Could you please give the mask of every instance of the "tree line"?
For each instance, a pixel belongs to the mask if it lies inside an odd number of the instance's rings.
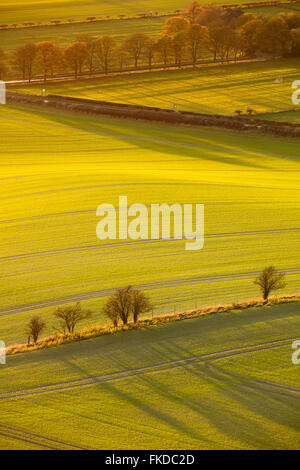
[[[300,56],[300,15],[292,13],[285,14],[281,13],[273,17],[255,16],[249,13],[245,13],[239,8],[226,8],[214,4],[208,5],[200,5],[194,2],[179,15],[167,19],[159,36],[154,38],[142,33],[135,33],[128,36],[119,45],[113,35],[103,35],[96,37],[85,35],[78,38],[63,49],[53,42],[45,41],[24,44],[18,47],[7,57],[0,49],[0,79],[4,78],[8,71],[16,72],[25,80],[31,81],[33,77],[42,76],[44,80],[58,74],[72,74],[77,78],[82,72],[92,74],[102,72],[106,74],[111,71],[121,71],[125,69],[137,69],[141,67],[151,70],[154,64],[181,66],[188,63],[195,66],[202,58],[213,57],[214,61],[224,62],[244,57],[271,56]]]
[[[127,286],[118,289],[108,298],[102,310],[103,315],[112,323],[114,328],[118,327],[120,320],[125,327],[131,318],[134,324],[138,322],[140,315],[153,310],[153,306],[149,297],[138,288],[131,286]],[[54,312],[55,318],[59,320],[59,325],[53,327],[58,333],[73,335],[77,324],[81,321],[92,317],[92,311],[88,309],[84,309],[78,301],[76,304],[57,308]],[[279,271],[273,266],[267,266],[253,282],[258,285],[263,297],[264,302],[267,302],[271,292],[281,289],[286,287],[285,274]],[[28,336],[28,345],[32,340],[36,344],[40,335],[47,325],[40,316],[33,316],[27,326],[26,333]]]

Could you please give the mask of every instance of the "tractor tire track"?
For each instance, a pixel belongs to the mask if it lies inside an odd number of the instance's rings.
[[[265,342],[252,345],[229,349],[206,354],[199,355],[188,358],[173,360],[152,366],[148,366],[105,374],[53,384],[7,392],[0,393],[0,401],[26,398],[38,395],[61,392],[78,389],[103,383],[117,381],[152,373],[165,372],[180,367],[191,366],[201,362],[205,365],[215,360],[224,359],[238,355],[282,347],[287,345],[299,337],[292,337],[279,340]],[[278,385],[279,388],[289,392],[300,394],[300,390]],[[275,388],[276,384],[271,385]]]
[[[75,302],[79,302],[85,300],[91,300],[105,297],[113,293],[115,289],[112,288],[76,294],[55,299],[48,300],[6,308],[0,310],[0,318],[14,314],[55,306]],[[203,278],[181,279],[155,283],[141,284],[137,286],[141,289],[148,290],[152,290],[197,284],[205,282],[224,282],[237,279],[250,279],[261,273],[258,272],[250,272],[244,273],[237,274]],[[300,274],[300,269],[289,269],[287,270],[282,270],[283,273],[288,274]]]
[[[7,437],[12,439],[19,440],[42,447],[46,449],[55,450],[86,450],[82,448],[75,445],[70,444],[43,436],[38,434],[32,433],[0,424],[0,435]]]
[[[83,252],[93,250],[101,250],[109,248],[132,246],[139,245],[158,244],[162,242],[177,241],[183,241],[186,239],[180,240],[176,240],[172,238],[168,240],[161,239],[157,240],[135,240],[137,241],[130,240],[122,242],[118,242],[101,244],[100,243],[91,245],[73,247],[62,249],[41,251],[0,257],[0,262],[3,262],[42,256],[49,256],[77,252]],[[264,235],[282,233],[296,233],[300,232],[300,228],[296,227],[294,228],[276,229],[272,229],[238,232],[225,232],[206,234],[205,237],[211,239],[215,238],[238,237],[249,236]]]
[[[264,392],[271,393],[285,397],[291,397],[291,396],[295,399],[300,400],[300,389],[296,389],[292,387],[279,384],[273,382],[258,380],[248,377],[239,376],[228,371],[220,368],[212,367],[211,361],[206,362],[207,369],[207,373],[210,372],[210,378],[217,380],[221,380],[221,378],[225,378],[230,380],[235,386],[252,390],[259,392],[263,391]],[[252,380],[252,383],[240,383],[244,380]],[[218,358],[215,360],[221,360],[231,356],[227,356],[225,357]],[[275,347],[282,347],[283,345],[273,346]],[[261,350],[250,351],[253,352],[258,352]],[[269,347],[264,349],[270,349]]]
[[[19,313],[65,304],[69,303],[102,298],[107,296],[113,293],[115,289],[113,288],[103,289],[103,290],[80,293],[54,299],[16,306],[6,308],[0,310],[0,318],[3,317]],[[260,272],[250,272],[246,273],[242,273],[231,275],[226,275],[213,277],[184,279],[173,280],[161,282],[157,282],[137,285],[140,289],[148,290],[152,290],[197,284],[205,282],[224,282],[237,279],[237,280],[244,279],[250,279],[260,274]],[[282,270],[283,273],[288,274],[300,274],[300,269],[291,268],[293,269]]]

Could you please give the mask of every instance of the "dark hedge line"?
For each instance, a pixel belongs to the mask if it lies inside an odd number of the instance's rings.
[[[128,118],[151,121],[179,124],[224,128],[245,131],[254,131],[279,136],[300,137],[300,125],[286,122],[279,122],[248,118],[243,116],[239,117],[233,116],[204,114],[180,111],[178,112],[160,108],[154,108],[143,106],[139,106],[108,102],[52,95],[45,97],[8,92],[7,97],[7,103],[24,103],[33,104],[65,110],[73,112],[75,111],[90,114],[108,115],[114,117]]]

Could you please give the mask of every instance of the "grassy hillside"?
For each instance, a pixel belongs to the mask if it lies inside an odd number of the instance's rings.
[[[239,134],[229,131],[151,124],[127,120],[121,120],[36,109],[0,106],[0,115],[2,134],[0,149],[3,154],[1,162],[0,251],[1,281],[0,337],[8,343],[25,340],[25,323],[33,314],[40,313],[49,325],[46,334],[53,332],[53,310],[57,305],[81,299],[96,312],[90,322],[102,322],[101,307],[109,289],[128,284],[140,285],[149,293],[156,307],[155,314],[193,307],[196,300],[201,305],[244,299],[259,295],[252,281],[258,271],[270,263],[287,271],[288,293],[296,292],[299,268],[299,255],[296,248],[299,238],[299,141]],[[128,204],[140,202],[148,206],[153,203],[205,203],[205,247],[198,252],[185,251],[183,241],[111,241],[101,242],[96,237],[96,207],[105,201],[118,206],[118,195],[128,195]]]
[[[49,83],[46,87],[48,93],[133,104],[138,104],[168,108],[172,108],[174,103],[178,104],[178,109],[199,112],[210,113],[233,114],[235,110],[240,109],[245,112],[250,107],[259,113],[279,111],[295,108],[291,101],[292,90],[291,85],[293,81],[299,78],[300,68],[298,59],[290,59],[264,62],[237,64],[182,70],[127,75],[112,77],[55,83]],[[44,85],[14,86],[15,91],[34,93],[40,93]],[[278,77],[283,77],[283,83],[277,84],[273,82]]]
[[[299,367],[291,363],[291,343],[300,326],[299,307],[297,303],[225,313],[173,323],[159,327],[133,331],[7,358],[7,365],[0,367],[0,397],[1,403],[0,448],[23,448],[148,449],[299,449],[300,432],[299,423]]]

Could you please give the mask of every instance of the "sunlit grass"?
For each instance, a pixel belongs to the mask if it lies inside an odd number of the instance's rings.
[[[287,271],[287,293],[296,293],[299,262],[297,247],[299,236],[299,190],[298,165],[299,145],[297,141],[239,134],[226,131],[145,123],[27,108],[6,107],[0,107],[2,136],[0,145],[2,150],[0,221],[2,227],[0,241],[1,282],[0,337],[8,343],[26,341],[25,326],[32,314],[41,314],[48,324],[44,335],[53,335],[54,306],[67,302],[66,296],[72,296],[72,301],[81,300],[94,311],[94,316],[84,327],[96,322],[103,323],[101,308],[105,299],[103,290],[130,284],[145,286],[158,314],[194,308],[196,302],[200,306],[246,299],[258,295],[252,278],[269,263]],[[128,203],[141,202],[148,206],[153,203],[205,203],[205,244],[203,250],[194,253],[184,250],[184,241],[161,241],[156,243],[118,244],[109,245],[96,239],[96,207],[106,201],[117,206],[119,195],[128,195]]]
[[[299,410],[298,395],[277,387],[291,387],[299,391],[298,367],[291,363],[291,339],[267,350],[276,341],[295,337],[299,327],[299,304],[294,303],[215,314],[161,325],[151,328],[133,330],[24,354],[8,357],[6,366],[0,368],[1,424],[27,432],[34,432],[37,437],[32,443],[27,443],[28,448],[40,447],[38,435],[59,441],[53,447],[64,448],[63,444],[98,449],[299,449]],[[230,351],[235,355],[208,362],[209,356],[202,360],[173,367],[171,361],[188,360],[220,351]],[[59,391],[47,391],[72,381],[85,381],[92,377],[94,381],[89,386],[77,387]],[[0,448],[23,448],[24,442],[5,438],[5,430],[1,429]],[[15,399],[3,400],[10,392],[24,390],[27,394],[31,390],[33,395]],[[111,374],[121,374],[119,380],[110,380]],[[148,371],[133,374],[146,366]],[[276,384],[272,388],[262,381]],[[39,390],[46,392],[34,395]]]
[[[236,64],[183,70],[135,74],[116,77],[103,78],[55,83],[48,83],[46,89],[49,94],[57,94],[84,98],[150,106],[172,109],[175,102],[178,110],[183,110],[207,113],[234,114],[236,110],[242,110],[245,115],[248,108],[252,108],[256,113],[262,113],[280,111],[296,108],[291,102],[292,90],[291,85],[293,81],[299,78],[300,70],[299,61],[295,59],[289,59],[254,63]],[[45,85],[15,86],[16,91],[40,94]],[[277,77],[283,78],[283,83],[274,83]]]

